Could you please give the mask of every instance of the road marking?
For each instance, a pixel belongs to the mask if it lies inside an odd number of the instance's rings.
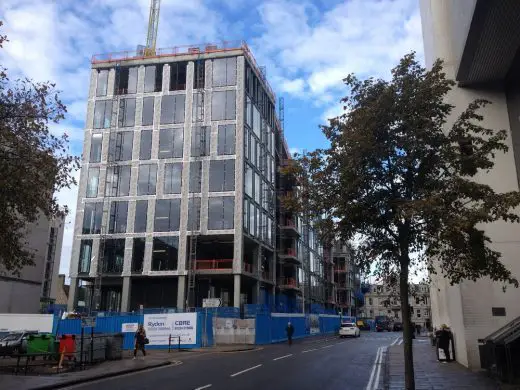
[[[234,377],[240,375],[244,373],[260,367],[263,365],[261,364],[254,366],[238,372],[230,375],[230,377]]]
[[[335,345],[333,344],[331,345],[329,345],[321,347],[321,349],[330,348],[328,347],[332,347]]]
[[[399,337],[397,338],[392,342],[391,346],[395,345],[400,339]]]
[[[318,350],[315,348],[313,349],[311,349],[302,351],[302,353],[306,353],[309,352]]]
[[[377,371],[375,378],[375,383],[373,389],[375,390],[379,388],[380,375],[381,371],[381,367],[383,363],[383,355],[384,353],[385,355],[387,347],[383,347],[381,351],[380,358],[380,360],[378,364]]]
[[[209,384],[201,387],[199,387],[194,390],[201,390],[206,389],[213,386],[211,385],[213,384]]]
[[[369,381],[365,389],[367,390],[371,390],[373,389],[372,385],[373,383],[377,365],[379,361],[381,355],[382,347],[379,347],[377,351],[376,358],[373,364],[370,376]]]
[[[398,345],[402,345],[403,341],[403,339],[400,339],[399,343],[398,344]]]
[[[273,359],[273,361],[275,361],[280,360],[291,356],[294,354],[289,354],[287,355],[286,355],[279,357]]]

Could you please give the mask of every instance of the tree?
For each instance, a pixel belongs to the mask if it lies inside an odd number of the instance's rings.
[[[0,273],[7,272],[17,274],[25,266],[34,264],[35,253],[26,246],[27,224],[36,221],[41,214],[49,218],[63,218],[68,211],[67,207],[60,207],[54,194],[61,189],[76,184],[72,174],[79,166],[79,158],[68,154],[68,138],[66,134],[57,137],[49,129],[50,124],[57,123],[64,118],[67,109],[60,100],[54,84],[49,82],[38,83],[27,79],[9,80],[7,70],[0,65]],[[0,50],[7,40],[7,36],[0,36]]]
[[[331,146],[299,156],[285,169],[299,178],[301,197],[285,200],[288,207],[301,210],[305,204],[332,233],[346,239],[356,238],[360,241],[357,250],[360,265],[367,270],[376,266],[376,274],[386,280],[395,280],[399,286],[404,327],[406,389],[414,389],[410,312],[408,303],[410,270],[422,266],[432,273],[439,271],[453,284],[485,277],[518,287],[518,282],[500,261],[500,253],[489,248],[490,240],[481,225],[497,221],[520,222],[513,209],[520,204],[520,192],[498,194],[487,185],[472,180],[477,172],[491,170],[495,153],[507,151],[505,130],[494,131],[478,124],[483,118],[478,111],[490,102],[477,99],[462,112],[451,126],[447,126],[447,121],[454,108],[444,100],[454,83],[446,78],[439,59],[429,71],[420,66],[413,52],[403,57],[392,71],[390,80],[373,79],[361,80],[350,74],[344,81],[350,92],[342,101],[344,113],[321,127]]]

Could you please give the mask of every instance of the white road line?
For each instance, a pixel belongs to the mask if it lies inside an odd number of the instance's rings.
[[[273,359],[273,361],[275,361],[280,360],[291,356],[294,354],[289,354],[287,355],[286,355],[279,357]]]
[[[334,346],[334,344],[330,345],[329,345],[321,347],[321,349],[329,348]]]
[[[199,387],[193,390],[201,390],[206,389],[213,386],[211,385],[213,384],[209,384],[201,387]]]
[[[395,345],[399,340],[400,338],[399,337],[397,338],[392,342],[391,346]]]
[[[383,355],[386,351],[387,347],[383,347],[381,351],[380,358],[380,360],[378,364],[377,371],[375,378],[375,383],[373,387],[374,390],[378,389],[379,385],[381,369],[383,362]]]
[[[376,371],[376,367],[378,362],[380,358],[381,350],[382,352],[382,347],[379,347],[377,351],[376,358],[373,364],[371,373],[368,384],[367,385],[365,389],[366,390],[372,390],[372,384],[374,380],[374,376]]]
[[[302,353],[306,353],[309,352],[318,350],[315,348],[313,349],[311,349],[302,351]]]
[[[244,370],[238,372],[230,375],[230,377],[234,377],[240,375],[244,373],[260,367],[263,365],[261,364],[254,366]]]
[[[403,339],[399,339],[401,340],[399,341],[398,345],[402,345],[403,343]]]

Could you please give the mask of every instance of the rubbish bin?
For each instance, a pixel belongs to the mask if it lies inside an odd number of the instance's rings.
[[[52,334],[42,333],[44,334],[32,334],[28,336],[27,341],[27,354],[41,354],[49,352],[49,346],[51,342],[52,338]]]

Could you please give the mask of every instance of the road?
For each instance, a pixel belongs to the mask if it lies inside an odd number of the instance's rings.
[[[322,337],[297,341],[291,346],[284,344],[270,345],[258,350],[246,352],[203,354],[186,359],[180,358],[184,363],[177,366],[160,368],[75,386],[69,389],[83,389],[107,390],[122,389],[128,390],[139,389],[155,389],[195,390],[210,389],[242,390],[246,389],[263,390],[308,389],[316,390],[375,389],[382,386],[382,370],[375,364],[380,350],[399,341],[400,333],[364,333],[358,339],[340,339],[336,337]]]

